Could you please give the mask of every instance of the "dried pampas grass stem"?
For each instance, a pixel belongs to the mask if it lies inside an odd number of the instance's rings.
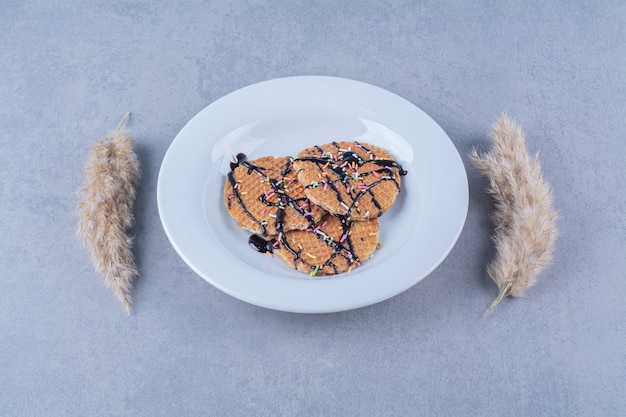
[[[79,192],[81,198],[77,208],[78,216],[78,232],[86,245],[90,247],[92,260],[97,270],[102,276],[129,313],[132,301],[130,293],[133,280],[138,274],[132,250],[132,237],[128,234],[134,222],[133,208],[136,194],[136,188],[139,178],[139,167],[137,157],[133,150],[133,137],[124,129],[131,112],[127,112],[115,132],[98,140],[93,146],[85,167],[85,180]]]
[[[506,115],[502,115],[492,128],[490,136],[493,142],[493,148],[488,152],[481,155],[474,149],[471,155],[472,162],[479,172],[489,180],[489,187],[487,191],[495,200],[495,207],[492,219],[495,225],[494,239],[496,255],[487,267],[488,276],[498,285],[499,294],[489,308],[484,312],[483,318],[507,296],[519,297],[531,286],[535,283],[538,275],[551,261],[557,230],[556,223],[557,215],[553,206],[551,190],[542,175],[538,155],[531,157],[527,152],[524,136],[519,126]]]

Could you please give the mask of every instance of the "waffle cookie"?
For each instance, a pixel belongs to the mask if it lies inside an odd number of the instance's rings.
[[[311,147],[298,153],[293,163],[298,179],[304,187],[304,192],[311,202],[331,213],[346,216],[353,220],[362,220],[380,217],[393,204],[400,190],[401,178],[406,173],[387,151],[372,145],[355,142],[334,142]]]
[[[292,166],[292,159],[288,157],[275,158],[271,156],[266,156],[248,162],[245,154],[239,153],[236,158],[236,162],[231,162],[231,170],[228,174],[224,185],[223,198],[228,212],[236,221],[238,226],[253,233],[263,235],[276,235],[281,232],[297,229],[305,229],[320,219],[325,212],[319,207],[311,204],[306,197],[302,186],[297,180],[295,172]]]
[[[259,251],[270,251],[291,267],[312,276],[317,275],[331,275],[349,271],[358,266],[364,261],[369,259],[378,246],[379,225],[377,219],[362,221],[352,221],[343,216],[338,216],[326,214],[318,224],[306,230],[295,230],[286,232],[270,240],[265,248],[256,246]]]

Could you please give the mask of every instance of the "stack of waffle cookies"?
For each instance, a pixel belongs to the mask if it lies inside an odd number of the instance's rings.
[[[364,143],[344,141],[317,145],[303,150],[294,157],[280,157],[266,156],[250,161],[244,154],[238,154],[225,181],[223,196],[227,211],[241,228],[252,233],[249,244],[259,251],[274,255],[293,268],[313,276],[337,274],[350,271],[372,256],[375,250],[380,247],[378,218],[392,206],[400,190],[401,177],[407,173],[384,149]]]

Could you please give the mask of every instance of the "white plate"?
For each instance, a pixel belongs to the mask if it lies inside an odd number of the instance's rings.
[[[290,312],[314,313],[343,311],[376,303],[398,294],[422,280],[442,262],[457,241],[465,221],[468,204],[468,187],[465,169],[457,150],[443,130],[425,113],[407,100],[378,87],[347,79],[317,76],[303,76],[275,79],[242,88],[212,103],[189,121],[174,139],[163,160],[158,179],[157,198],[160,217],[169,240],[182,259],[199,275],[214,286],[238,299],[263,307]],[[294,155],[300,150],[311,145],[341,140],[357,140],[386,148],[409,173],[402,180],[402,190],[394,206],[380,218],[380,237],[383,247],[369,260],[351,272],[330,277],[313,277],[293,270],[279,260],[256,252],[248,246],[249,233],[240,230],[226,212],[222,198],[222,189],[232,156],[243,151],[251,159],[266,155]]]

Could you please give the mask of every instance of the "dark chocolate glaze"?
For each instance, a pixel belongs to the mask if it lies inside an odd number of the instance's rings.
[[[268,252],[271,253],[273,252],[274,245],[277,241],[273,239],[267,239],[261,236],[257,235],[251,235],[248,242],[251,247],[259,252],[264,253]]]

